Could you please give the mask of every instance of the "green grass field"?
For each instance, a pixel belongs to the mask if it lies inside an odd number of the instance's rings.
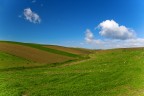
[[[16,67],[29,66],[30,63],[30,65],[34,64],[34,65],[37,63],[27,60],[26,59],[15,56],[2,52],[0,52],[0,69],[2,69]]]
[[[38,64],[38,63],[21,58],[1,51],[0,54],[0,96],[144,96],[144,48],[132,48],[130,49],[121,49],[103,50],[95,51],[88,56],[91,58],[87,59],[80,60],[64,63],[58,64],[54,66],[47,66],[33,67]],[[32,68],[31,66],[25,67],[20,67],[18,66],[22,64],[25,65],[25,64],[32,65]]]

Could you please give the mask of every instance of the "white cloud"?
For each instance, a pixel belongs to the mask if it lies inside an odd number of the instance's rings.
[[[24,12],[23,13],[25,17],[25,19],[33,23],[40,23],[41,21],[41,20],[38,14],[34,12],[29,8],[24,9]]]
[[[87,29],[86,31],[85,38],[86,42],[92,44],[99,44],[104,43],[100,40],[98,40],[94,39],[94,35],[93,34],[90,30],[91,29]]]
[[[86,32],[85,37],[86,35],[85,39],[87,43],[89,43],[93,42],[94,38],[93,33],[89,30],[91,29],[87,29]]]
[[[98,25],[98,28],[100,28],[100,32],[99,32],[101,36],[103,36],[107,38],[114,39],[118,39],[123,40],[135,38],[135,34],[133,30],[126,27],[122,25],[121,26],[113,20],[108,20],[104,21]]]
[[[144,45],[144,39],[142,38],[134,38],[134,39],[120,40],[106,40],[105,43],[105,48],[104,46],[105,49],[110,48],[124,48],[137,47],[143,47]]]
[[[103,39],[105,40],[94,39],[94,37],[93,33],[89,30],[87,28],[86,33],[86,35],[85,40],[87,44],[91,44],[94,48],[103,49],[118,48],[122,48],[137,47],[143,47],[144,45],[144,38],[136,38],[123,40],[113,39]]]
[[[117,48],[122,48],[137,47],[143,47],[144,45],[144,38],[140,38],[136,37],[136,34],[132,32],[135,32],[131,30],[130,29],[125,27],[126,26],[118,26],[120,25],[113,20],[107,20],[105,21],[101,23],[100,23],[98,27],[100,27],[100,33],[99,31],[100,36],[103,36],[107,38],[103,39],[95,39],[94,35],[92,34],[94,33],[89,30],[91,29],[86,29],[85,38],[85,40],[87,44],[91,44],[94,48],[102,49]]]

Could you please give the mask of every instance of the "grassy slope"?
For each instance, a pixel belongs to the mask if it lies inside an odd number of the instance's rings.
[[[57,50],[50,48],[42,47],[45,45],[31,43],[23,43],[19,42],[7,41],[0,41],[0,42],[4,42],[9,43],[22,45],[31,47],[45,51],[57,54],[66,56],[71,57],[79,57],[81,56],[71,53],[70,53],[63,51]]]
[[[49,52],[41,50],[40,50],[36,48],[31,47],[17,44],[8,43],[4,42],[0,42],[0,51],[1,51],[17,56],[33,61],[40,63],[51,64],[51,63],[64,62],[69,60],[73,60],[74,58],[62,55]]]
[[[0,69],[10,68],[17,67],[30,66],[34,66],[38,65],[38,64],[31,61],[27,60],[23,58],[17,57],[13,55],[8,54],[3,52],[0,52]]]
[[[5,41],[0,41],[0,68],[11,68],[16,67],[20,68],[27,67],[47,66],[55,66],[63,64],[63,63],[75,61],[88,58],[88,56],[81,56],[76,54],[70,53],[63,51],[56,50],[51,48],[51,49],[43,47],[43,45],[39,44],[23,43],[19,42]],[[52,65],[47,65],[47,64],[51,64]],[[69,49],[68,47],[67,49]]]
[[[91,53],[91,50],[82,49],[78,48],[72,48],[60,46],[50,45],[45,46],[43,47],[50,48],[58,50],[63,51],[74,54],[81,55],[86,55]]]
[[[72,61],[75,62],[72,60],[73,61],[69,60],[64,62],[63,60],[63,62],[48,64],[42,63],[38,63],[27,59],[23,58],[13,55],[3,52],[0,51],[0,71],[6,70],[4,71],[8,70],[6,71],[11,70],[19,70],[27,68],[29,69],[33,68],[44,67],[50,67],[54,66],[52,67],[59,65],[61,65],[65,63],[72,62]]]
[[[91,59],[88,60],[84,62],[79,62],[76,64],[69,66],[63,66],[51,67],[39,68],[20,70],[6,71],[2,71],[0,74],[0,96],[19,96],[23,95],[28,96],[51,96],[49,95],[56,96],[69,96],[67,95],[74,96],[128,96],[143,96],[144,94],[144,60],[144,50],[142,49],[117,49],[119,50],[98,51],[94,54],[91,55]]]

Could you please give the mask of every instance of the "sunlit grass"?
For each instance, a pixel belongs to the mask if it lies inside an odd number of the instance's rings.
[[[143,49],[139,49],[135,50],[131,49],[117,49],[119,50],[98,51],[94,54],[91,54],[91,59],[85,61],[80,63],[72,64],[69,66],[61,66],[37,68],[20,70],[6,71],[2,70],[0,77],[0,87],[1,93],[0,91],[0,96],[19,96],[23,95],[30,96],[70,96],[124,96],[142,96],[144,93],[144,53]]]

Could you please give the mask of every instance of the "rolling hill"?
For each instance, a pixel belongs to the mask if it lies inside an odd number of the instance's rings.
[[[81,56],[77,54],[69,52],[70,51],[58,50],[53,48],[49,48],[43,47],[45,45],[38,44],[24,43],[18,42],[4,41],[0,41],[0,55],[2,60],[0,61],[2,66],[3,67],[8,65],[10,68],[10,66],[14,67],[14,66],[15,65],[10,63],[15,63],[16,67],[26,67],[31,66],[31,67],[47,65],[48,64],[54,64],[67,62],[75,60],[77,60],[85,58],[84,56]],[[88,54],[88,50],[84,50],[86,51],[84,53],[82,49],[83,55],[84,55]],[[18,65],[16,63],[18,63],[19,59],[22,62],[23,59],[23,63],[22,63]],[[70,48],[64,48],[67,50],[72,49]],[[79,49],[73,48],[74,50],[78,50]],[[8,62],[9,60],[10,58],[10,62]],[[4,57],[8,56],[7,57],[7,58]],[[0,67],[1,69],[1,65]],[[80,50],[79,51],[80,53]],[[12,59],[13,58],[15,59]]]
[[[48,45],[43,47],[50,48],[57,50],[64,51],[70,53],[80,55],[89,54],[93,51],[91,50],[79,48],[73,48],[60,46],[52,45]]]
[[[106,50],[97,50],[87,55],[91,58],[88,59],[84,58],[81,61],[82,55],[76,54],[70,47],[70,51],[64,51],[62,46],[58,49],[59,46],[54,46],[57,48],[51,47],[52,51],[48,51],[45,46],[50,46],[52,45],[38,45],[38,47],[34,47],[35,44],[29,45],[30,44],[20,43],[21,44],[6,42],[0,42],[0,66],[4,69],[0,69],[0,96],[144,96],[144,48],[126,48]],[[68,60],[78,59],[71,62],[67,62],[54,66],[46,66],[42,67],[38,65],[44,64],[34,59],[29,57],[24,57],[23,55],[19,55],[20,52],[14,51],[13,50],[20,50],[25,47],[26,52],[33,52],[32,55],[36,52],[43,54],[48,54],[46,55],[40,55],[44,58],[50,54],[55,54],[53,58],[56,56],[61,56],[64,60]],[[21,64],[24,66],[32,65],[33,66],[38,66],[38,67],[19,68]],[[14,49],[12,50],[6,50],[7,47]],[[52,50],[59,50],[54,53]],[[54,62],[56,59],[50,59]],[[4,49],[1,45],[5,45]],[[27,51],[30,49],[35,51]],[[20,54],[28,55],[24,53]],[[61,59],[60,62],[64,62]],[[8,44],[10,46],[5,46]],[[61,54],[60,52],[65,52]],[[10,66],[16,67],[14,68]],[[15,46],[17,47],[10,47]],[[86,53],[88,52],[83,52]],[[43,47],[44,46],[44,50]]]

